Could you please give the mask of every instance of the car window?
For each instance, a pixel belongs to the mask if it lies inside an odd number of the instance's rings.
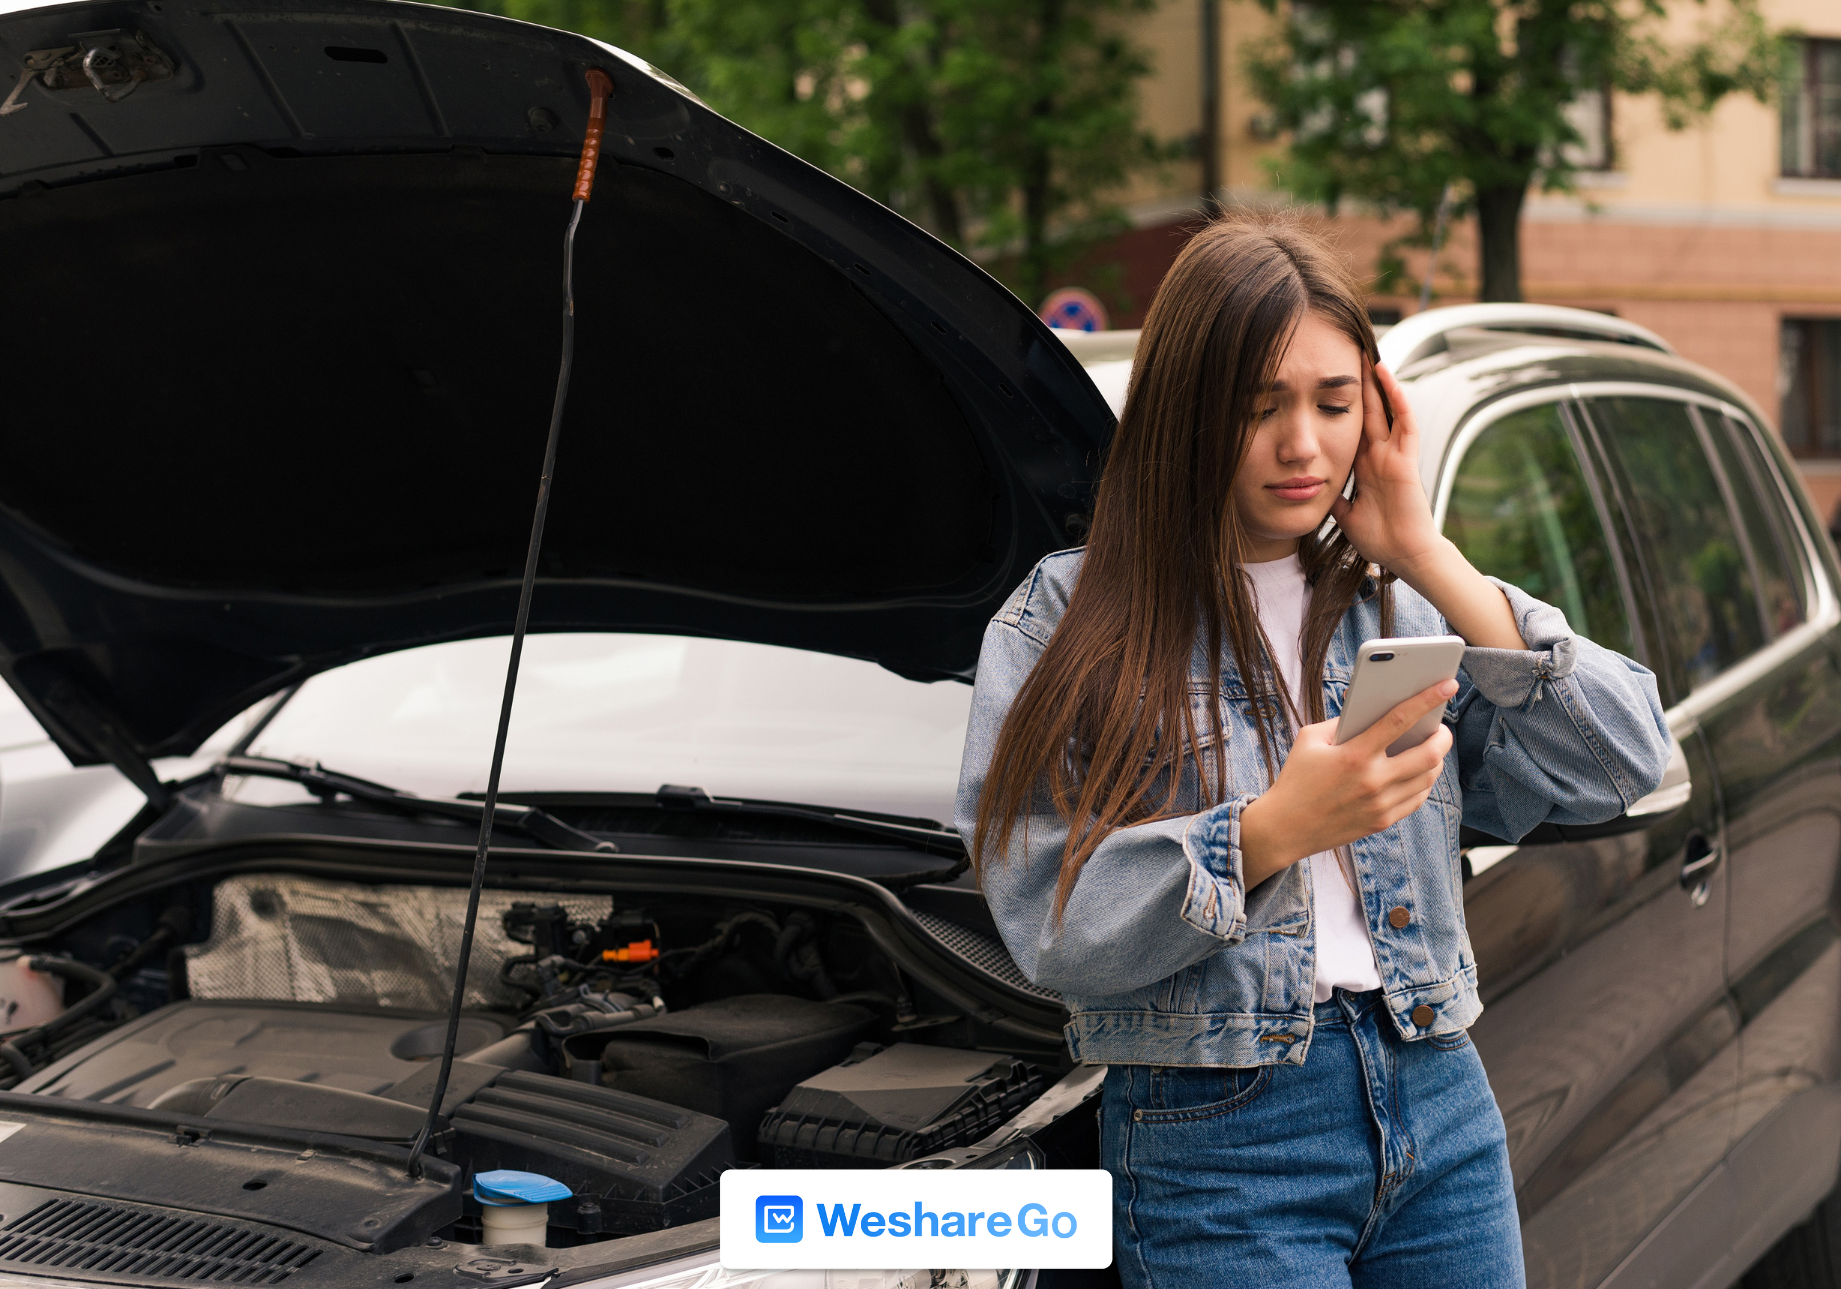
[[[1807,616],[1805,563],[1774,474],[1762,457],[1748,427],[1723,416],[1702,415],[1732,489],[1742,528],[1752,550],[1754,567],[1762,596],[1766,628],[1775,637],[1802,623]]]
[[[1759,600],[1745,549],[1723,490],[1686,403],[1669,399],[1637,397],[1600,397],[1587,404],[1637,545],[1633,562],[1645,568],[1662,644],[1686,691],[1699,686],[1763,645],[1765,636]]]
[[[1548,404],[1513,413],[1488,426],[1471,445],[1456,469],[1443,528],[1475,567],[1562,609],[1574,632],[1626,654],[1633,652],[1626,605],[1599,513],[1557,405]]]

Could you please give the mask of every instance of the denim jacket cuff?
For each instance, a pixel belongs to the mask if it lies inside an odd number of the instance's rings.
[[[1245,884],[1240,838],[1241,812],[1255,797],[1249,795],[1233,799],[1193,817],[1184,831],[1183,846],[1190,865],[1189,881],[1180,916],[1198,930],[1229,944],[1241,941],[1245,932]]]
[[[1576,662],[1576,641],[1562,610],[1535,599],[1517,587],[1494,578],[1488,579],[1506,595],[1526,650],[1510,650],[1468,647],[1462,665],[1473,687],[1496,707],[1511,710],[1522,708],[1538,696],[1540,683],[1570,675]]]

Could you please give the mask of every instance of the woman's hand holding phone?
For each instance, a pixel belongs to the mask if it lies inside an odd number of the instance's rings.
[[[1240,842],[1245,883],[1248,891],[1273,874],[1302,859],[1379,832],[1420,808],[1434,788],[1451,745],[1452,733],[1442,724],[1421,744],[1390,757],[1386,749],[1425,715],[1446,703],[1458,691],[1456,680],[1436,684],[1398,705],[1360,735],[1340,745],[1334,743],[1336,720],[1302,726],[1273,786],[1242,810]]]

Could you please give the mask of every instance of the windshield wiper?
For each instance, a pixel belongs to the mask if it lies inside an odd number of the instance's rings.
[[[510,799],[575,810],[656,811],[666,815],[689,816],[708,822],[723,834],[758,840],[746,822],[776,818],[821,826],[819,834],[840,832],[861,835],[956,861],[949,867],[875,876],[868,879],[898,891],[914,885],[952,882],[971,867],[967,848],[957,832],[932,820],[773,800],[713,797],[701,787],[666,784],[651,794],[629,793],[530,792],[510,795]],[[596,825],[609,832],[628,831],[619,824],[605,821]],[[782,841],[814,840],[810,833],[776,838]]]
[[[231,755],[219,762],[216,768],[221,775],[239,775],[280,779],[299,784],[327,804],[339,795],[406,814],[442,817],[479,825],[484,812],[483,803],[464,800],[422,797],[322,767],[269,758]],[[613,843],[593,836],[534,806],[498,804],[493,815],[494,828],[511,828],[550,848],[564,851],[614,853],[619,849]]]
[[[714,798],[701,787],[663,784],[654,795],[658,806],[665,810],[721,813],[762,817],[777,817],[816,821],[846,830],[898,841],[927,853],[963,858],[967,850],[958,833],[930,821],[869,814],[819,806],[753,799]]]

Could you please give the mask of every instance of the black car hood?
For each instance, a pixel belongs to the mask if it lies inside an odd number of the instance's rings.
[[[104,47],[98,66],[174,67],[112,102],[67,58],[68,89],[33,81],[0,124],[0,229],[8,383],[0,445],[0,671],[76,762],[183,754],[250,702],[316,671],[373,653],[510,629],[560,348],[560,254],[592,65],[615,80],[603,165],[576,247],[577,359],[532,620],[533,629],[649,631],[723,636],[864,657],[916,678],[970,675],[984,624],[1037,557],[1078,539],[1112,416],[1076,362],[1018,300],[976,266],[882,206],[722,118],[638,62],[585,38],[464,11],[389,2],[256,3],[150,0],[57,6],[0,17],[8,86],[33,51]]]

